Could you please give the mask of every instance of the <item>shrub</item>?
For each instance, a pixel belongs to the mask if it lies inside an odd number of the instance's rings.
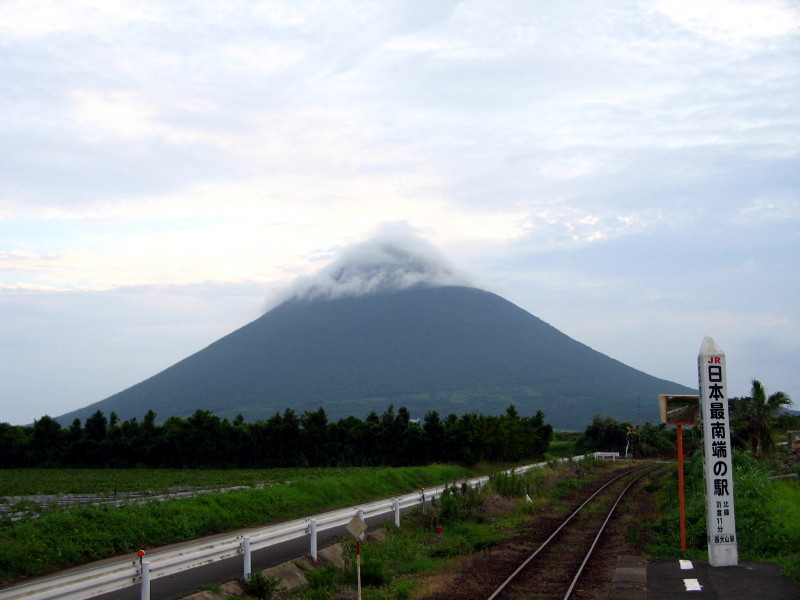
[[[522,497],[526,492],[526,486],[524,477],[519,475],[513,472],[498,472],[490,478],[490,485],[493,490],[500,495],[507,498],[515,498]]]
[[[430,552],[431,556],[439,558],[463,555],[486,549],[498,543],[502,539],[503,535],[489,526],[465,523],[461,523],[449,530],[442,543],[432,548]]]
[[[762,560],[766,557],[783,555],[788,542],[786,533],[781,527],[782,520],[777,516],[774,492],[769,480],[769,474],[764,466],[747,453],[735,449],[733,453],[736,526],[740,558],[747,560]],[[685,482],[687,549],[693,556],[702,556],[707,546],[704,477],[702,453],[696,453],[688,465]],[[665,482],[664,499],[664,516],[651,528],[659,542],[648,550],[654,554],[663,557],[677,556],[680,551],[677,477],[676,473]]]
[[[360,569],[361,582],[363,586],[382,586],[391,583],[393,577],[391,569],[382,553],[370,552],[361,556]],[[345,574],[347,582],[352,585],[356,585],[358,576],[358,562],[355,560],[350,560]]]
[[[476,510],[482,503],[484,496],[483,492],[468,486],[460,488],[454,485],[450,485],[445,487],[439,499],[434,500],[431,504],[433,509],[430,516],[430,522],[437,524],[446,524],[466,520],[473,520],[477,518]]]
[[[392,568],[399,573],[414,573],[433,569],[434,564],[432,559],[428,556],[427,548],[423,541],[430,530],[427,526],[424,530],[419,530],[412,522],[406,527],[399,529],[389,529],[389,534],[379,549],[388,559]]]
[[[407,581],[405,581],[397,584],[394,590],[394,594],[393,595],[396,600],[406,600],[411,597],[412,592],[414,587],[412,583]]]
[[[248,580],[242,580],[242,586],[246,593],[252,597],[262,600],[269,600],[275,597],[276,594],[284,589],[280,584],[280,580],[274,577],[266,576],[260,572],[252,572]]]
[[[339,582],[339,570],[333,565],[329,565],[324,568],[310,571],[306,574],[308,582],[308,589],[333,592],[338,588]]]

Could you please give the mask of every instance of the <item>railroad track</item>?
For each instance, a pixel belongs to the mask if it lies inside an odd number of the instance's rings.
[[[487,598],[487,600],[516,600],[521,598],[543,600],[566,600],[576,598],[579,582],[601,537],[615,510],[625,494],[636,482],[657,468],[642,465],[621,473],[601,486],[573,512],[561,522],[549,536],[526,558],[512,572]]]
[[[613,566],[609,568],[611,558],[615,559],[630,527],[610,517],[623,497],[643,477],[662,467],[638,465],[609,473],[569,495],[563,502],[571,514],[542,513],[533,518],[527,529],[472,557],[461,565],[458,575],[447,583],[446,589],[429,596],[433,600],[506,600],[529,599],[544,600],[592,600],[603,596],[611,582]],[[625,513],[642,511],[635,501],[625,500]],[[595,558],[589,558],[594,551]]]

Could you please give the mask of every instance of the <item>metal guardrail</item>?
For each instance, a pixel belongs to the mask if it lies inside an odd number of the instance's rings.
[[[244,554],[247,547],[253,551],[283,542],[309,536],[312,556],[316,557],[316,533],[345,525],[357,514],[364,519],[396,512],[395,522],[399,527],[399,511],[438,498],[449,484],[445,484],[393,498],[380,500],[354,507],[327,512],[313,517],[298,519],[232,536],[222,536],[162,552],[155,552],[147,556],[149,580],[170,575],[210,563]],[[142,561],[136,557],[47,577],[0,590],[0,600],[83,600],[141,583],[143,574]],[[489,481],[488,476],[464,480],[469,487],[481,487]],[[512,469],[514,473],[521,474],[533,468],[540,468],[548,463],[540,463]],[[559,460],[563,462],[584,459],[583,455]]]
[[[621,457],[619,452],[595,452],[594,455],[596,458],[600,458],[611,459],[612,462]]]

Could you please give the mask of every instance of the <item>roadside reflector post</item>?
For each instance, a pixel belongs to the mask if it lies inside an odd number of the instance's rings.
[[[317,561],[317,523],[315,519],[311,519],[309,528],[310,538],[310,552],[312,560]]]
[[[423,514],[427,514],[427,509],[425,493],[425,489],[421,488],[422,508],[422,510]]]
[[[141,564],[142,569],[141,570],[141,589],[140,600],[150,600],[150,561],[142,561]]]
[[[245,581],[249,581],[251,576],[252,569],[251,552],[251,539],[249,536],[245,536],[242,543],[243,549],[243,578]]]
[[[393,502],[394,515],[394,519],[395,525],[398,529],[400,526],[400,503],[398,498],[395,498]]]
[[[361,548],[360,539],[358,538],[356,539],[357,561],[357,596],[358,600],[362,599],[361,573]]]
[[[350,522],[346,525],[346,528],[356,540],[357,564],[357,599],[362,600],[361,590],[361,539],[364,533],[367,529],[367,525],[362,518],[363,512],[360,508],[359,510],[359,514],[353,517]]]
[[[729,411],[725,354],[710,336],[705,336],[698,357],[698,370],[700,389],[701,418],[703,425],[703,450],[705,481],[707,536],[709,562],[712,567],[736,566],[738,562],[738,542],[736,534],[734,503],[734,479],[729,418]]]

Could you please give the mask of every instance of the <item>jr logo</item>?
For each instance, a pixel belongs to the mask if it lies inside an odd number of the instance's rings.
[[[720,357],[710,357],[708,361],[708,364],[720,364],[721,360]]]

